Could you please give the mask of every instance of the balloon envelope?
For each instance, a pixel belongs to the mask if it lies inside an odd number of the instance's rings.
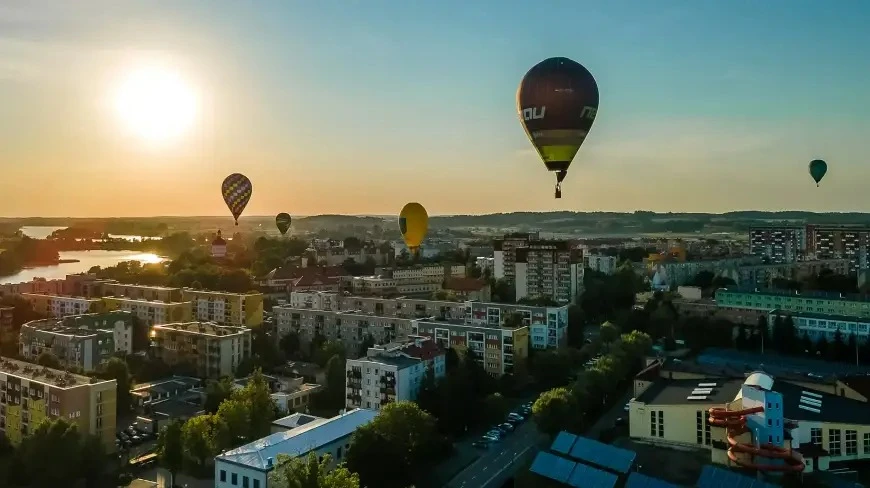
[[[232,214],[236,225],[238,225],[238,219],[248,203],[252,194],[252,182],[245,176],[237,172],[226,177],[222,184],[222,194],[225,202]]]
[[[289,228],[292,220],[290,215],[282,212],[276,216],[276,225],[281,234],[285,235]]]
[[[413,202],[405,205],[401,211],[399,217],[399,228],[405,242],[409,249],[415,252],[422,243],[426,236],[428,229],[428,215],[424,207],[420,203]]]
[[[549,171],[567,171],[575,155],[585,139],[595,119],[599,103],[599,94],[596,80],[584,66],[568,58],[556,57],[544,60],[530,69],[520,83],[516,97],[518,115],[527,135]]]
[[[809,163],[809,172],[811,176],[818,185],[821,180],[825,175],[827,171],[827,165],[825,161],[821,160],[814,160]]]

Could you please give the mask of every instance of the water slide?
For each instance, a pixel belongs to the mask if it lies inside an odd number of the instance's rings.
[[[764,407],[759,406],[740,410],[729,410],[719,407],[710,408],[708,412],[709,416],[708,421],[710,425],[726,428],[729,447],[727,454],[730,460],[741,467],[763,471],[788,472],[802,472],[805,468],[805,463],[799,455],[787,449],[770,444],[764,444],[757,447],[751,444],[738,443],[736,437],[748,431],[746,424],[746,416],[764,411]],[[786,464],[757,464],[738,458],[737,453],[745,453],[770,459],[783,459]]]

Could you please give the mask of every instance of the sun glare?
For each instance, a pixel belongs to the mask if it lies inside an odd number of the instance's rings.
[[[165,143],[182,136],[194,123],[198,109],[198,98],[196,93],[177,72],[161,67],[146,67],[132,72],[122,82],[116,94],[115,107],[120,118],[134,134],[151,143]]]

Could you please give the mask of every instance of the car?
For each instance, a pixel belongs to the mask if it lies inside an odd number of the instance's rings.
[[[483,435],[482,434],[481,440],[485,440],[491,442],[497,442],[501,440],[501,435],[492,433],[487,433]]]
[[[506,435],[500,429],[494,428],[490,430],[484,435],[491,435],[496,437],[500,439]]]
[[[512,412],[507,415],[508,419],[514,418],[519,420],[520,421],[526,420],[525,419],[525,417],[520,414],[516,412]]]
[[[627,412],[630,411],[630,403],[626,403],[624,406],[623,410]]]
[[[511,432],[516,428],[511,424],[506,422],[499,425],[498,428],[506,432]]]
[[[130,440],[133,445],[136,445],[141,444],[142,440],[142,438],[138,436],[133,436]]]
[[[532,408],[530,407],[522,407],[520,410],[521,413],[525,416],[527,416],[531,414],[532,412]]]
[[[483,439],[479,440],[477,440],[472,443],[472,446],[476,448],[486,449],[490,447],[491,443],[491,441]]]

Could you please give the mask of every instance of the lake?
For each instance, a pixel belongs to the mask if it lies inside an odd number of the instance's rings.
[[[61,260],[75,259],[80,261],[73,263],[66,263],[50,266],[42,266],[25,269],[11,276],[0,277],[0,284],[28,282],[35,278],[56,279],[62,279],[68,274],[87,272],[92,266],[108,267],[113,266],[123,261],[139,261],[144,264],[161,262],[166,259],[151,253],[142,253],[134,251],[115,251],[94,250],[90,251],[65,251],[59,253]]]
[[[20,229],[25,236],[35,239],[45,239],[55,231],[68,228],[63,226],[22,226]],[[109,237],[115,239],[121,239],[129,241],[141,241],[144,239],[157,240],[161,237],[146,237],[135,235],[123,235],[109,234]]]

